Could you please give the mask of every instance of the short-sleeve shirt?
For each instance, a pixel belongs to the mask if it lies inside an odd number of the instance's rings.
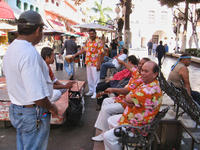
[[[15,39],[8,48],[3,60],[3,68],[6,78],[8,94],[10,99],[13,104],[20,105],[27,105],[34,104],[34,100],[35,101],[48,97],[50,98],[52,95],[53,89],[53,85],[51,80],[49,76],[49,71],[47,65],[35,48],[30,42],[23,40],[19,40]]]
[[[143,83],[143,81],[139,73],[137,68],[133,67],[132,70],[132,75],[131,79],[130,79],[128,84],[127,87],[129,91],[130,91],[136,88],[141,84]],[[124,102],[125,96],[126,95],[119,95],[119,96],[115,98],[115,103],[119,103],[125,108],[126,108],[126,104],[127,105],[125,101]]]
[[[143,83],[139,86],[130,92],[131,99],[134,104],[134,106],[133,107],[127,106],[126,107],[119,122],[120,125],[125,124],[130,124],[134,126],[141,126],[151,122],[155,116],[158,112],[160,108],[162,100],[162,93],[159,84],[157,80],[154,80],[154,81],[148,84]]]
[[[99,55],[100,55],[104,52],[103,48],[103,44],[101,40],[98,38],[96,38],[93,42],[90,38],[87,42],[84,47],[84,48],[86,51],[86,53],[85,64],[89,66],[95,66],[96,68],[97,64],[98,60],[99,62]]]

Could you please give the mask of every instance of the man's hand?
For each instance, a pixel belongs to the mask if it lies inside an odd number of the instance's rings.
[[[100,63],[97,63],[97,67],[96,65],[97,71],[100,71],[100,65],[101,67]]]
[[[71,89],[72,88],[74,83],[76,82],[72,81],[71,81],[67,83],[66,82],[65,86],[67,89]]]
[[[129,107],[133,107],[134,105],[133,101],[130,99],[132,99],[130,94],[127,94],[124,100]]]
[[[52,104],[51,109],[50,107],[49,111],[53,116],[57,116],[58,114],[58,109],[55,104]]]
[[[113,88],[107,88],[104,92],[108,94],[111,93],[113,93]]]

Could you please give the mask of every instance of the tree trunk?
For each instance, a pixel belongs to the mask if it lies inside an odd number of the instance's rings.
[[[186,0],[185,3],[185,18],[184,31],[182,39],[181,52],[185,52],[186,46],[186,39],[187,41],[186,36],[187,30],[188,16],[188,12],[189,4],[188,0]]]
[[[130,30],[130,18],[129,17],[132,10],[131,9],[131,0],[126,0],[125,5],[126,9],[125,14],[125,30],[124,34],[125,48],[127,48],[128,50],[130,43],[130,33],[131,35]]]

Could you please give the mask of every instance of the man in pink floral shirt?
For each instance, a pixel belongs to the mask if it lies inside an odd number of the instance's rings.
[[[96,88],[98,81],[99,83],[100,73],[100,67],[103,55],[102,55],[104,51],[103,48],[103,44],[101,40],[96,36],[96,32],[94,29],[90,29],[89,32],[89,36],[91,37],[87,40],[85,45],[82,50],[73,55],[73,57],[75,57],[85,52],[86,52],[86,56],[85,61],[86,65],[87,75],[88,86],[89,90],[87,94],[86,92],[87,97],[92,95],[91,99],[92,98],[96,98]]]
[[[159,83],[156,79],[159,71],[159,67],[156,63],[152,61],[148,61],[143,65],[142,69],[141,76],[143,80],[143,83],[141,84],[136,88],[131,90],[127,96],[126,94],[125,100],[127,103],[127,105],[122,115],[114,116],[113,116],[108,119],[108,123],[111,127],[115,127],[119,125],[128,124],[130,124],[134,126],[142,126],[149,123],[153,120],[155,116],[158,112],[160,108],[162,100],[162,93],[160,88]],[[105,149],[108,150],[121,150],[121,146],[118,143],[118,139],[114,134],[114,128],[109,130],[104,133],[104,141]]]

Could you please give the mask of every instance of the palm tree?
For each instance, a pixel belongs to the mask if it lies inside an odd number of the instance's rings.
[[[101,0],[101,3],[97,3],[99,2],[95,1],[95,7],[91,8],[95,13],[99,13],[99,18],[97,18],[97,20],[99,23],[104,25],[108,20],[111,20],[111,17],[107,14],[105,13],[110,12],[113,10],[109,7],[103,8],[102,5],[103,0]]]

